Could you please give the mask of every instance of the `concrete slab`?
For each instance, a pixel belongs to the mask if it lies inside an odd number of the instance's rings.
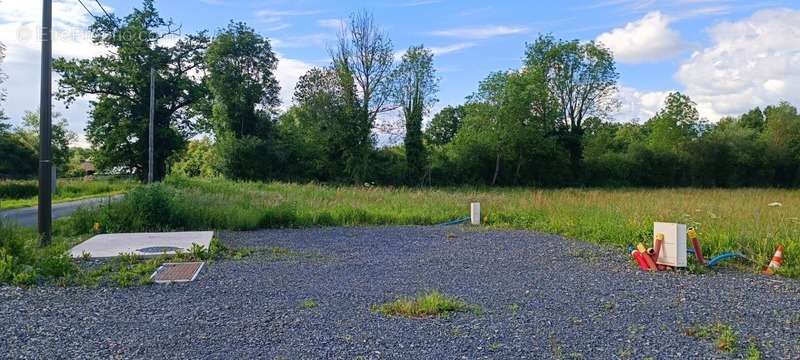
[[[188,251],[193,244],[203,245],[207,250],[214,235],[213,231],[203,232],[183,232],[161,233],[137,233],[103,234],[95,236],[71,249],[70,253],[72,257],[81,257],[85,253],[89,253],[92,258],[115,257],[122,253],[131,253],[143,256],[156,256],[165,253],[174,254],[176,250]]]

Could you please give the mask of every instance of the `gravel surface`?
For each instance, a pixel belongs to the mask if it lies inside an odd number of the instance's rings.
[[[284,247],[295,252],[288,256],[257,255],[237,261],[222,261],[209,264],[194,283],[126,288],[0,288],[0,356],[12,358],[247,358],[410,358],[417,359],[462,358],[670,358],[743,358],[750,343],[756,343],[763,358],[800,359],[800,281],[729,271],[697,275],[680,272],[649,274],[638,271],[622,251],[532,232],[423,227],[378,227],[259,231],[220,234],[226,244],[238,247]],[[420,319],[388,318],[370,311],[371,306],[434,288],[482,308],[482,314],[460,313],[444,318]],[[730,354],[717,350],[712,339],[700,339],[686,335],[687,328],[719,322],[730,326],[737,335],[738,347]],[[307,299],[314,299],[319,306],[307,310],[300,305]]]

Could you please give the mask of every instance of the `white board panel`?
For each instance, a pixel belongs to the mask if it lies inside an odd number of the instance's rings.
[[[122,253],[130,253],[143,256],[157,256],[165,253],[169,255],[175,254],[175,250],[188,251],[193,244],[203,245],[207,250],[214,235],[214,231],[206,231],[202,232],[143,233],[131,233],[103,234],[95,236],[71,249],[70,252],[72,257],[81,257],[85,252],[94,258],[115,257]]]
[[[655,222],[654,225],[654,232],[653,245],[655,248],[655,238],[658,233],[665,235],[662,249],[656,262],[658,264],[676,267],[687,267],[687,226],[683,224]]]

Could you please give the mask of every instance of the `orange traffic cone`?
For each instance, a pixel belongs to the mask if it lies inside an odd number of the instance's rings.
[[[773,257],[767,268],[765,269],[764,274],[768,275],[772,275],[775,271],[781,267],[783,260],[783,254],[784,248],[782,245],[778,245]]]

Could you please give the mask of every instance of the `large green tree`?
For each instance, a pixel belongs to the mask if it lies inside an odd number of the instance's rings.
[[[371,13],[361,11],[350,16],[349,22],[341,29],[336,47],[331,51],[332,62],[343,91],[342,96],[346,104],[357,104],[356,108],[352,109],[351,119],[350,145],[345,148],[345,171],[356,184],[364,179],[369,168],[368,160],[375,143],[372,133],[378,114],[393,109],[389,104],[390,77],[392,72],[394,55],[392,44],[386,33],[377,26]]]
[[[87,138],[96,149],[95,164],[102,169],[123,169],[137,174],[143,179],[148,171],[148,138],[150,79],[150,68],[155,69],[155,178],[164,176],[168,158],[184,149],[188,138],[193,135],[197,116],[192,106],[206,97],[206,88],[199,79],[203,64],[203,56],[209,40],[205,33],[179,37],[178,29],[172,20],[162,19],[151,0],[144,0],[142,5],[123,18],[114,16],[98,17],[90,27],[94,43],[108,49],[108,53],[94,58],[80,60],[60,58],[54,62],[54,68],[60,75],[57,97],[69,104],[83,96],[93,96],[91,115],[87,128]]]
[[[65,173],[71,157],[71,152],[70,145],[77,140],[77,135],[68,128],[69,122],[59,112],[52,112],[52,160],[60,175]],[[40,125],[39,111],[26,111],[23,117],[21,126],[15,129],[14,135],[18,138],[21,143],[38,157],[39,149],[39,123]]]
[[[464,106],[446,106],[435,115],[428,126],[425,130],[425,138],[428,144],[439,146],[445,145],[451,142],[460,128],[465,115]]]
[[[666,99],[664,108],[659,111],[656,115],[645,123],[645,127],[649,133],[647,141],[648,145],[655,150],[664,151],[680,152],[691,142],[697,140],[701,134],[704,124],[701,120],[695,103],[687,96],[678,92],[674,92],[669,94]]]
[[[470,97],[463,124],[453,143],[461,159],[476,159],[475,153],[480,152],[492,154],[492,170],[487,182],[493,185],[501,183],[516,184],[529,182],[522,178],[527,175],[539,180],[545,168],[544,164],[553,162],[558,156],[547,136],[550,126],[545,117],[533,110],[531,100],[542,84],[533,73],[523,71],[494,72],[479,84],[479,90]],[[470,150],[471,144],[481,144],[476,148]],[[485,158],[480,158],[481,163],[485,162]]]
[[[579,180],[583,155],[584,120],[590,117],[602,118],[615,108],[616,83],[619,78],[612,53],[607,49],[593,41],[585,42],[577,40],[567,41],[557,39],[546,34],[527,46],[525,65],[528,71],[540,74],[547,87],[546,97],[540,97],[545,105],[550,104],[549,98],[555,99],[557,106],[556,129],[559,134],[561,141],[569,152],[574,178]],[[550,112],[548,108],[540,110]]]
[[[765,118],[764,130],[761,136],[766,145],[766,164],[769,168],[768,172],[773,184],[786,187],[800,185],[800,115],[797,108],[786,102],[782,102],[775,106],[769,106],[764,110]]]
[[[358,149],[362,135],[361,124],[355,114],[358,107],[354,85],[348,76],[339,76],[337,68],[313,68],[300,78],[294,92],[295,107],[284,117],[281,124],[284,131],[291,134],[295,144],[293,153],[295,158],[305,160],[308,175],[324,181],[337,180],[352,180],[352,173],[346,171],[347,163],[357,156]]]
[[[212,125],[219,147],[223,172],[227,177],[247,179],[265,179],[272,175],[274,146],[273,121],[275,109],[279,104],[279,85],[274,75],[278,61],[268,40],[243,23],[230,23],[226,28],[221,30],[208,48],[205,59],[208,72],[207,83],[212,95]]]
[[[404,142],[406,158],[406,182],[415,185],[420,183],[424,180],[427,164],[426,153],[423,140],[422,126],[423,118],[437,101],[436,96],[438,89],[438,81],[433,63],[433,53],[422,46],[412,46],[405,52],[399,65],[394,71],[392,78],[393,87],[392,92],[394,102],[400,106],[405,123],[405,135]]]

